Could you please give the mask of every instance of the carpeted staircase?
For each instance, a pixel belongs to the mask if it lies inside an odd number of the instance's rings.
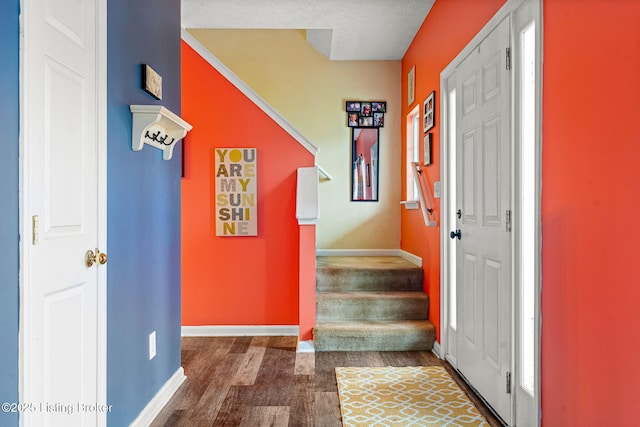
[[[317,286],[316,326],[314,330],[314,344],[316,351],[396,351],[431,350],[435,339],[435,328],[428,320],[428,296],[422,291],[423,273],[421,268],[399,257],[318,257],[316,270]]]

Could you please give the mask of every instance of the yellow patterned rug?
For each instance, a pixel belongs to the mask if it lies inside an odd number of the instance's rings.
[[[486,420],[453,380],[443,367],[435,366],[420,366],[416,367],[379,367],[375,368],[345,367],[336,367],[336,373],[343,423],[347,427],[421,426],[489,426]]]

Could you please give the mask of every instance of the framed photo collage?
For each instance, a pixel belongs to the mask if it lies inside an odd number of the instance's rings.
[[[364,101],[346,101],[347,123],[347,127],[366,127],[377,128],[384,127],[384,117],[387,107],[386,102]]]

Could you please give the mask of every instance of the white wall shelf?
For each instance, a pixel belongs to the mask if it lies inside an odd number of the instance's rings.
[[[192,126],[174,113],[164,107],[157,105],[129,105],[133,116],[132,129],[132,149],[135,151],[141,151],[145,143],[159,149],[163,150],[163,160],[169,160],[172,158],[173,150],[177,142],[186,136],[187,132],[192,129]]]

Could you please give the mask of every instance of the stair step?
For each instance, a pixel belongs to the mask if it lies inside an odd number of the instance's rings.
[[[318,322],[314,330],[314,344],[316,351],[430,351],[433,347],[436,332],[433,324],[426,320],[408,320],[404,321],[376,321],[354,322]]]
[[[317,285],[316,302],[316,326],[314,330],[314,344],[317,351],[428,351],[432,349],[435,339],[435,327],[428,320],[429,297],[423,292],[423,272],[421,268],[400,257],[364,257],[318,257],[316,272]]]
[[[317,257],[316,275],[318,291],[335,291],[339,290],[348,291],[421,291],[423,287],[423,273],[422,268],[400,257],[382,257],[378,256],[372,257],[365,256],[361,257],[331,256],[330,257]]]
[[[318,292],[316,296],[317,302],[316,319],[320,322],[324,321],[367,320],[373,321],[396,320],[424,320],[428,319],[429,297],[423,292],[383,292]]]

